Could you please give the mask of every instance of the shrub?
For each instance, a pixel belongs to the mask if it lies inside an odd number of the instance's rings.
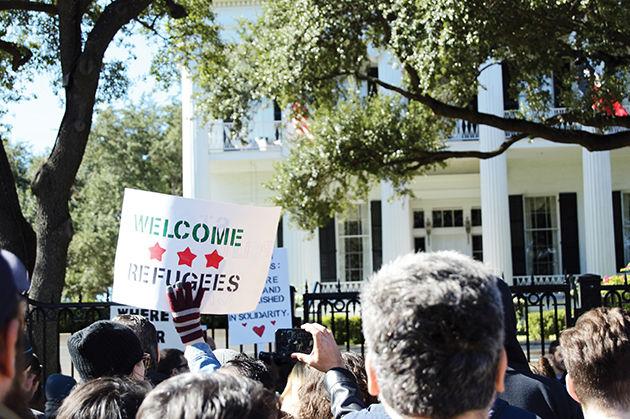
[[[346,344],[349,339],[350,344],[358,345],[364,342],[361,326],[361,316],[349,316],[346,320],[346,316],[341,314],[336,314],[334,318],[334,329],[332,325],[332,315],[327,315],[322,317],[322,325],[323,325],[333,331],[334,337],[338,344]],[[350,335],[348,338],[347,331],[349,331]],[[346,326],[349,321],[349,327]]]
[[[541,322],[544,333],[544,337],[546,341],[557,339],[556,330],[560,332],[566,328],[566,316],[565,309],[557,309],[557,330],[555,325],[554,310],[544,310],[542,313],[542,323],[541,320],[541,316],[539,311],[532,311],[527,314],[529,329],[529,337],[530,341],[540,341],[543,334],[541,332]],[[522,316],[518,321],[517,328],[517,333],[523,336],[527,335],[526,324],[525,320]]]

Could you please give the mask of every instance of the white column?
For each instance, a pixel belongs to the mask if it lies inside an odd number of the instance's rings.
[[[609,275],[616,272],[615,258],[613,212],[612,203],[612,187],[610,155],[610,151],[598,152],[590,152],[583,148],[582,153],[584,201],[586,272],[601,275]]]
[[[200,126],[199,121],[195,114],[195,109],[193,95],[194,88],[192,78],[186,69],[182,68],[181,74],[182,78],[182,159],[183,197],[208,199],[210,195],[209,176],[209,161],[208,138],[207,131]]]
[[[505,153],[491,159],[480,161],[480,186],[481,192],[483,253],[484,263],[491,267],[498,275],[502,274],[509,284],[512,280],[512,263],[509,210],[507,171],[507,158]],[[498,115],[503,115],[502,73],[500,65],[492,65],[484,70],[479,77],[478,106],[478,111]],[[503,131],[492,127],[481,125],[479,129],[481,151],[488,151],[496,149],[506,139]]]
[[[289,279],[291,284],[295,286],[298,292],[302,292],[306,282],[311,290],[315,282],[319,282],[321,277],[320,270],[319,243],[318,230],[315,230],[312,234],[297,227],[290,221],[288,215],[283,217],[283,223],[284,247],[287,248],[289,271]]]
[[[383,264],[393,260],[398,256],[413,252],[411,216],[408,197],[398,198],[391,200],[394,193],[391,182],[382,181],[381,186],[382,231],[382,248]]]

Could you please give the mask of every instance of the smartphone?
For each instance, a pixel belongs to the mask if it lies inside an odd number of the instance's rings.
[[[298,352],[307,354],[311,352],[313,347],[313,342],[312,335],[308,332],[299,328],[295,328],[291,329],[277,329],[275,335],[276,349],[276,353],[282,357],[290,357],[292,353]]]

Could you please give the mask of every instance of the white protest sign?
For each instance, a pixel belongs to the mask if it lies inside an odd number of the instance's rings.
[[[136,308],[127,306],[116,306],[112,305],[110,308],[110,319],[114,319],[117,316],[126,314],[141,315],[151,322],[156,327],[158,338],[158,345],[159,349],[175,348],[176,349],[184,350],[184,346],[178,334],[170,317],[170,313],[162,311]]]
[[[135,307],[169,311],[166,295],[167,286],[179,281],[190,281],[195,289],[202,286],[206,291],[201,307],[201,313],[220,314],[237,313],[251,311],[256,307],[266,279],[280,214],[280,207],[257,207],[190,199],[126,188],[122,209],[114,270],[113,301]]]
[[[290,286],[288,276],[287,253],[285,248],[279,248],[274,250],[265,286],[256,309],[252,312],[228,315],[229,339],[230,345],[250,344],[271,342],[275,340],[275,330],[282,328],[292,328],[290,293]]]

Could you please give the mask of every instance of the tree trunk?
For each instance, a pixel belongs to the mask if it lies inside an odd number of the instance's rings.
[[[31,226],[24,217],[19,202],[15,180],[1,139],[0,142],[0,248],[8,250],[15,254],[24,264],[29,272],[32,274],[35,263],[36,247],[36,236]]]
[[[37,203],[37,257],[32,282],[30,298],[41,303],[58,304],[61,300],[65,279],[68,250],[73,234],[72,222],[69,210],[69,202],[77,172],[81,163],[90,132],[95,99],[102,63],[102,56],[93,56],[83,53],[78,59],[76,69],[73,73],[71,81],[66,88],[66,107],[54,147],[49,157],[37,174],[33,182],[33,190]],[[33,322],[32,332],[34,349],[40,354],[47,366],[47,373],[59,371],[59,355],[58,310],[45,310],[44,321]]]

